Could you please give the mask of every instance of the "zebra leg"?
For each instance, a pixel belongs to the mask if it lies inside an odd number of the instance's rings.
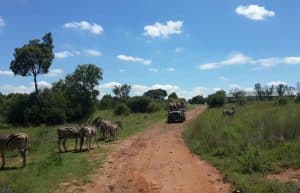
[[[60,154],[62,151],[60,147],[61,141],[63,139],[59,138],[58,139],[58,147]]]
[[[91,141],[92,137],[90,137],[89,140],[89,146],[88,144],[90,150],[91,148]]]
[[[78,138],[75,138],[75,152],[77,152],[77,144]]]
[[[64,138],[63,141],[63,146],[66,152],[68,152],[67,148],[66,147],[66,140],[68,139]]]
[[[82,151],[83,141],[84,143],[84,137],[80,137],[80,151]]]
[[[24,149],[22,149],[21,148],[20,153],[23,159],[23,163],[22,167],[25,167],[26,165],[26,152],[28,152]]]
[[[5,161],[4,152],[1,152],[2,160],[2,164],[1,168],[4,168],[5,164]]]

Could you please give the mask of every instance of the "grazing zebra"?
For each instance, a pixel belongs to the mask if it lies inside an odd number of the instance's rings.
[[[10,151],[17,149],[20,153],[23,159],[23,165],[22,167],[26,166],[26,156],[28,153],[27,149],[28,137],[25,133],[17,133],[15,134],[8,135],[2,136],[0,136],[0,150],[2,158],[2,164],[1,168],[4,168],[5,164],[5,158],[4,156],[5,152]]]
[[[118,133],[118,128],[124,129],[123,128],[121,121],[116,121],[118,122],[112,123],[112,124],[107,126],[108,130],[108,131],[110,135],[113,139],[114,141],[117,137]]]
[[[109,133],[108,126],[110,126],[112,124],[111,121],[107,120],[103,120],[101,117],[97,117],[92,123],[98,130],[101,130],[103,138],[105,141],[107,138]]]
[[[232,107],[232,108],[228,110],[224,110],[223,113],[224,118],[225,116],[229,116],[233,117],[235,113],[236,112],[234,107]]]
[[[97,144],[96,135],[96,128],[93,127],[89,125],[87,126],[83,126],[79,129],[80,143],[80,151],[82,151],[83,141],[84,143],[84,138],[86,138],[87,145],[87,149],[90,150],[91,148],[91,141],[92,137],[95,137],[95,140]],[[98,147],[98,144],[97,145]]]
[[[64,127],[66,128],[61,128],[57,129],[58,141],[58,146],[59,152],[63,152],[62,151],[60,147],[61,141],[63,141],[63,146],[66,152],[68,151],[66,147],[66,140],[69,139],[75,139],[75,151],[77,151],[77,142],[78,138],[80,138],[79,130],[77,129],[76,129],[69,127]]]

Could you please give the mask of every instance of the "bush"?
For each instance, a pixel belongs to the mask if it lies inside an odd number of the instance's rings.
[[[156,112],[160,110],[161,108],[161,107],[158,103],[151,101],[153,102],[149,103],[147,110],[147,112]]]
[[[278,101],[276,102],[280,105],[287,105],[289,100],[287,97],[281,97],[283,96],[279,97]]]
[[[189,104],[205,104],[206,101],[204,97],[199,95],[197,96],[195,96],[187,102],[191,103]]]
[[[130,114],[130,110],[128,106],[126,104],[122,103],[120,104],[119,104],[115,107],[114,112],[115,115],[124,115],[126,116]]]
[[[151,101],[148,97],[140,96],[137,96],[130,98],[128,102],[128,105],[132,112],[137,113],[143,113],[148,112],[148,107]]]
[[[225,91],[218,91],[214,94],[212,94],[208,96],[207,100],[209,107],[220,107],[224,105],[226,100],[226,96]]]

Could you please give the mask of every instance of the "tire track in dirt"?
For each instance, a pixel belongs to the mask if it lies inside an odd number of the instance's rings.
[[[186,145],[185,145],[181,134],[185,124],[172,124],[158,123],[152,128],[131,138],[124,140],[114,144],[113,150],[108,159],[92,178],[95,184],[83,186],[84,192],[91,193],[109,193],[113,192],[120,193],[221,193],[228,193],[232,192],[232,188],[230,184],[224,182],[222,174],[215,168],[191,153]],[[199,107],[187,113],[187,121],[191,121],[206,108]]]

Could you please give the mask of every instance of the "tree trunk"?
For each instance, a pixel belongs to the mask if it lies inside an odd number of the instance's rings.
[[[37,95],[38,93],[38,89],[36,76],[38,75],[34,73],[33,75],[34,77],[35,91]]]

